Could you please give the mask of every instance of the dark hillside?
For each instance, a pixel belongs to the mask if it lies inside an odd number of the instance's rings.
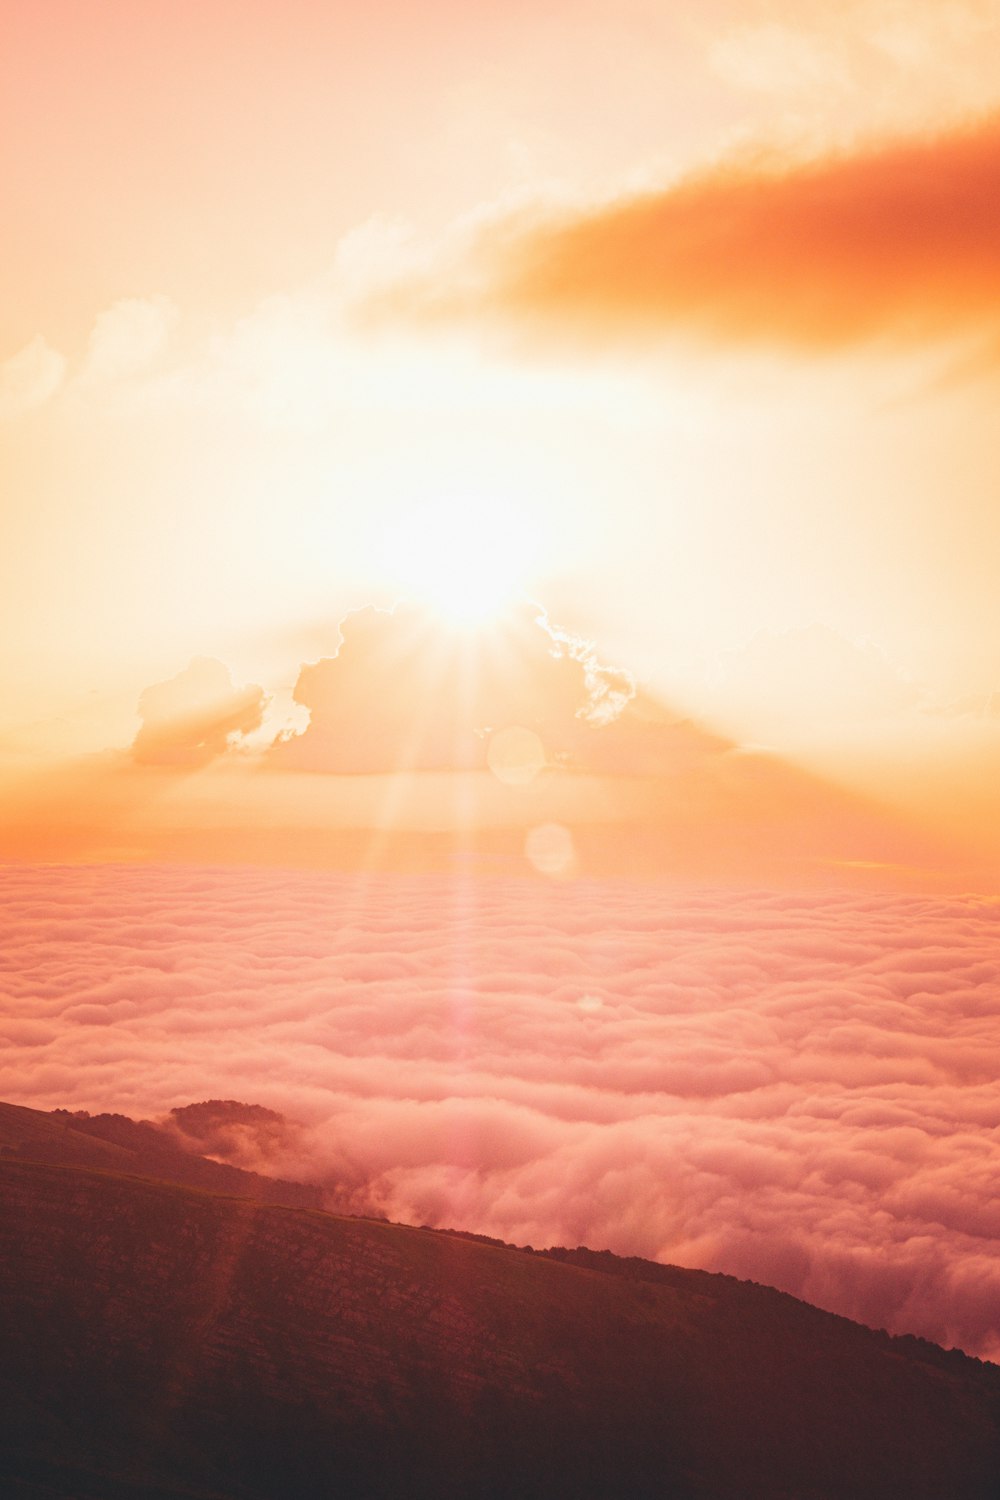
[[[204,1189],[221,1194],[298,1207],[320,1207],[321,1195],[318,1189],[301,1183],[283,1181],[212,1160],[181,1147],[173,1137],[150,1121],[137,1121],[120,1114],[91,1115],[60,1110],[45,1112],[0,1102],[0,1157],[62,1165],[105,1168]]]
[[[955,1355],[939,1366],[895,1341],[752,1284],[659,1266],[642,1276],[590,1265],[483,1243],[438,1232],[238,1201],[114,1174],[8,1161],[0,1164],[0,1323],[4,1329],[0,1463],[6,1494],[84,1500],[195,1496],[247,1500],[335,1500],[339,1497],[518,1497],[619,1500],[839,1500],[985,1500],[997,1497],[998,1399],[995,1369]]]

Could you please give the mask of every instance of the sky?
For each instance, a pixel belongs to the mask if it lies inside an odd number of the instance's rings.
[[[455,593],[536,600],[555,627],[590,643],[672,715],[807,768],[957,842],[955,880],[990,882],[1000,674],[996,603],[996,274],[997,6],[990,3],[716,4],[690,9],[651,2],[489,7],[290,4],[278,25],[267,4],[73,4],[53,27],[35,5],[9,5],[2,77],[7,294],[0,323],[0,409],[5,516],[0,752],[9,776],[131,745],[142,693],[207,657],[268,697],[267,739],[303,722],[292,692],[303,664],[333,656],[346,615],[408,599],[453,608]]]
[[[998,1236],[978,1189],[996,1169],[996,979],[988,953],[1000,890],[1000,454],[995,437],[1000,358],[1000,0],[536,0],[503,4],[229,0],[78,0],[54,8],[6,0],[0,71],[5,294],[0,305],[0,849],[10,950],[5,1097],[158,1114],[199,1097],[254,1097],[293,1121],[298,1161],[341,1203],[535,1240],[562,1235],[769,1280],[839,1311],[997,1351],[980,1275]],[[246,955],[263,932],[293,978],[259,994]],[[214,944],[207,978],[186,892],[203,891]],[[249,995],[246,1040],[217,981],[221,966]],[[460,994],[500,994],[481,1028]],[[397,947],[381,969],[370,935],[389,927]],[[286,899],[319,925],[274,925]],[[668,1156],[680,1212],[657,1195]],[[344,914],[368,901],[372,924],[355,934]],[[394,1072],[401,1056],[416,1067],[413,1098]],[[360,1130],[355,1156],[330,1143]]]

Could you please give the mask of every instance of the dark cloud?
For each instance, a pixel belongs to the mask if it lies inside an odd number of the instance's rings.
[[[254,684],[237,690],[225,664],[212,658],[198,657],[174,677],[146,688],[140,696],[138,710],[142,722],[132,746],[132,757],[142,765],[202,766],[226,751],[233,741],[260,728],[266,699],[263,690]]]
[[[678,889],[617,880],[548,886],[516,880],[350,878],[287,872],[114,868],[0,869],[0,953],[9,1017],[1,1024],[0,1097],[21,1103],[161,1116],[192,1099],[253,1100],[299,1125],[223,1104],[188,1123],[219,1155],[323,1183],[329,1206],[472,1229],[532,1244],[581,1243],[754,1277],[864,1321],[1000,1355],[1000,1226],[995,1187],[1000,1164],[1000,1115],[995,1076],[1000,1033],[1000,904],[971,898]]]

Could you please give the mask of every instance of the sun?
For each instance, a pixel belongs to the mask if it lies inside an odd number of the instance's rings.
[[[534,539],[514,509],[461,497],[415,508],[398,527],[387,545],[386,564],[394,586],[408,597],[422,603],[457,627],[482,628],[524,594],[526,568],[533,559]]]
[[[482,625],[498,615],[514,596],[515,591],[495,577],[482,577],[471,573],[468,577],[451,576],[425,579],[423,592],[427,601],[437,612],[456,624],[470,626]]]

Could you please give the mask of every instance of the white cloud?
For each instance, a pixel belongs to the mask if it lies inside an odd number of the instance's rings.
[[[0,365],[0,419],[13,419],[43,404],[59,389],[65,377],[67,363],[65,357],[49,346],[40,335]]]
[[[177,308],[164,295],[142,299],[137,298],[120,300],[99,314],[90,337],[83,377],[89,380],[114,380],[141,372],[149,366],[164,349],[177,318]]]
[[[851,87],[850,73],[839,53],[824,39],[772,21],[754,25],[740,26],[726,33],[710,46],[709,63],[720,75],[742,87],[765,92],[798,93],[818,89],[842,89]]]

